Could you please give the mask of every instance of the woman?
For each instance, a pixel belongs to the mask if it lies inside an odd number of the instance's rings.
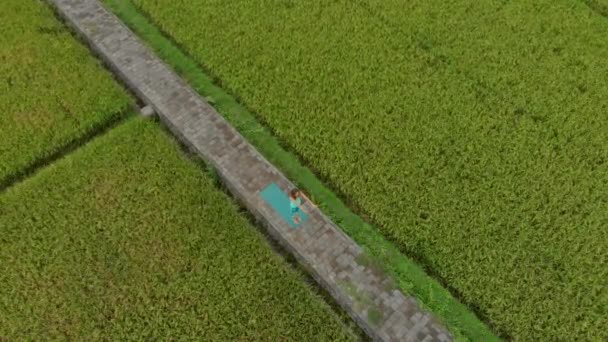
[[[290,191],[289,195],[290,201],[290,208],[293,222],[297,225],[299,225],[301,221],[301,218],[299,214],[300,210],[306,212],[302,205],[302,197],[316,207],[300,190],[294,188]]]

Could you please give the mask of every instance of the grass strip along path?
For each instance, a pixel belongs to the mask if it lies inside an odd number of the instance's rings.
[[[0,6],[0,19],[3,27],[0,42],[0,189],[7,186],[40,161],[56,154],[65,147],[116,120],[127,110],[131,101],[126,93],[85,47],[72,37],[70,31],[57,20],[48,6],[39,1],[3,0]]]
[[[123,124],[0,195],[0,294],[0,335],[10,340],[25,336],[35,339],[61,338],[97,340],[192,338],[217,341],[221,340],[318,341],[353,340],[354,336],[325,302],[305,285],[300,275],[290,268],[238,211],[237,205],[215,187],[214,181],[194,163],[184,158],[177,145],[153,122],[134,118]]]
[[[553,339],[606,339],[608,296],[603,282],[608,276],[608,244],[604,232],[608,218],[608,199],[604,190],[608,184],[608,133],[605,112],[606,64],[597,62],[607,49],[608,24],[579,2],[536,2],[537,10],[520,3],[507,4],[499,16],[478,25],[493,25],[497,18],[509,23],[490,29],[492,40],[481,41],[474,35],[467,36],[466,6],[429,3],[419,7],[438,6],[437,11],[422,11],[419,21],[453,18],[447,33],[432,30],[440,25],[423,24],[417,32],[402,23],[415,17],[388,14],[402,3],[327,1],[303,2],[271,1],[267,2],[235,1],[229,3],[138,0],[134,2],[166,33],[231,92],[332,187],[372,221],[407,254],[415,258],[504,336],[520,340]],[[503,41],[531,51],[530,59],[501,45]],[[493,2],[473,5],[481,14],[498,10]],[[441,307],[433,298],[423,302],[442,317]],[[474,69],[468,62],[469,53],[476,55],[480,66]],[[577,27],[585,30],[580,44],[573,40]],[[544,8],[548,14],[532,20],[529,14]],[[363,245],[342,221],[336,222]],[[461,29],[463,42],[451,43]],[[523,34],[531,43],[518,39]],[[410,292],[422,297],[415,287]],[[531,78],[522,77],[529,69]],[[557,28],[556,22],[569,24]]]
[[[179,73],[223,115],[270,161],[281,169],[293,181],[307,190],[322,209],[326,213],[361,246],[365,249],[367,254],[373,256],[373,262],[394,276],[402,290],[417,297],[425,307],[441,318],[458,340],[481,340],[488,341],[498,339],[466,307],[459,303],[438,283],[432,279],[418,266],[402,254],[393,244],[386,241],[376,229],[365,222],[353,212],[307,168],[301,164],[296,156],[282,148],[276,138],[256,120],[255,116],[222,89],[214,84],[217,80],[213,80],[204,73],[196,62],[186,55],[168,39],[163,36],[159,30],[144,17],[130,1],[122,1],[106,0],[106,4],[129,26],[136,32],[168,63]]]

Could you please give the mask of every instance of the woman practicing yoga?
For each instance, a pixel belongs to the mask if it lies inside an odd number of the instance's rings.
[[[296,189],[292,189],[289,193],[290,204],[290,208],[293,222],[297,225],[300,225],[301,220],[300,213],[299,215],[300,210],[306,212],[302,205],[302,197],[316,207],[300,190]]]

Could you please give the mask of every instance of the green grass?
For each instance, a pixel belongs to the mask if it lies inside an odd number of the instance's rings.
[[[85,47],[75,40],[46,4],[40,1],[4,0],[0,6],[0,18],[3,28],[0,40],[0,128],[0,188],[6,186],[39,161],[53,155],[72,142],[118,118],[128,107],[130,100],[126,94]]]
[[[254,115],[218,86],[214,85],[212,79],[202,72],[198,64],[188,57],[170,41],[163,37],[159,30],[144,17],[130,1],[105,0],[106,4],[147,42],[153,47],[158,54],[186,79],[200,93],[209,99],[218,110],[225,117],[274,164],[287,174],[289,178],[307,190],[318,204],[337,224],[360,244],[374,260],[368,260],[369,264],[380,265],[396,279],[400,288],[406,292],[415,295],[423,305],[439,316],[458,340],[496,340],[495,336],[464,306],[457,301],[436,281],[431,278],[418,266],[398,250],[393,243],[386,241],[378,231],[355,214],[307,168],[300,163],[295,155],[282,148],[277,140],[269,131],[259,124]]]
[[[604,282],[608,277],[608,243],[604,234],[608,215],[608,162],[608,134],[606,112],[608,65],[600,62],[608,50],[608,26],[603,18],[576,1],[449,3],[412,3],[369,1],[265,1],[199,2],[134,0],[143,11],[230,92],[344,199],[410,256],[417,260],[487,321],[498,334],[517,340],[562,339],[606,340],[608,296]],[[320,201],[349,235],[388,260],[397,255],[360,221],[333,209],[337,199],[312,180],[311,173],[293,176],[302,170],[288,163],[290,157],[274,148],[259,143],[264,132],[254,130],[246,137]],[[427,280],[404,272],[396,274],[401,286],[414,294],[465,338],[484,330],[469,316],[462,318],[452,312],[455,305]],[[178,70],[190,76],[192,67],[127,10],[116,7]],[[223,114],[246,127],[254,127],[223,99],[216,99],[210,87],[194,83],[198,90],[212,97]],[[386,265],[394,274],[411,266],[401,258]]]
[[[303,282],[301,274],[290,268],[238,211],[238,206],[214,186],[214,181],[180,153],[178,146],[154,122],[133,118],[0,195],[0,336],[10,340],[17,339],[158,340],[191,338],[214,341],[225,340],[309,341],[350,340],[354,337],[328,305]]]
[[[608,0],[583,0],[592,10],[605,17],[608,17]]]

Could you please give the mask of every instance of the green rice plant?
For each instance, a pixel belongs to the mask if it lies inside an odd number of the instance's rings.
[[[605,17],[608,17],[608,1],[604,0],[583,0],[590,8],[599,14]]]
[[[42,163],[73,142],[116,121],[127,109],[131,101],[123,90],[90,54],[86,47],[75,40],[61,22],[57,20],[49,7],[40,1],[4,0],[0,6],[0,20],[3,28],[0,40],[0,188],[4,188],[36,165]]]
[[[264,237],[239,213],[237,205],[214,186],[213,181],[194,163],[184,158],[176,144],[152,121],[133,118],[3,193],[0,197],[0,335],[5,339],[147,340],[188,339],[215,341],[255,340],[276,341],[321,341],[354,340],[355,336],[325,302],[302,281],[302,277],[271,249]]]
[[[576,1],[505,2],[309,1],[300,2],[266,1],[199,2],[134,0],[138,7],[222,86],[257,116],[259,120],[351,206],[481,316],[501,336],[518,340],[561,339],[606,340],[608,296],[604,280],[608,278],[608,241],[604,238],[608,209],[605,187],[608,181],[608,132],[606,128],[607,64],[599,62],[606,56],[608,29],[604,19]],[[435,293],[404,276],[398,282],[431,303]],[[359,234],[342,221],[342,228],[354,237]]]
[[[427,50],[433,55],[442,57],[445,64],[478,86],[480,90],[491,94],[493,105],[507,106],[512,112],[519,109],[522,116],[540,124],[569,126],[568,118],[574,114],[582,120],[595,120],[606,112],[604,97],[608,90],[605,80],[608,76],[608,64],[596,62],[608,55],[608,46],[605,42],[608,28],[605,18],[595,15],[579,0],[550,1],[506,1],[496,0],[479,2],[455,1],[439,5],[433,2],[414,2],[402,0],[359,0],[358,2],[386,24],[392,34],[401,38],[404,44],[427,46]],[[593,7],[600,6],[601,1],[587,1]]]

